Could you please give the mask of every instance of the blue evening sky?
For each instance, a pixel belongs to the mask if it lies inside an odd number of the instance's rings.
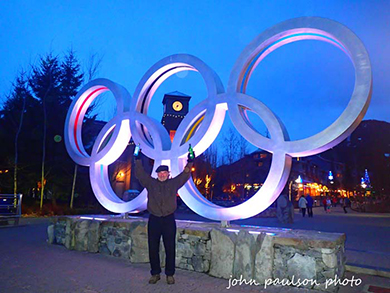
[[[248,43],[264,30],[287,19],[304,16],[317,16],[329,18],[339,22],[350,28],[365,44],[371,59],[374,81],[372,102],[365,118],[390,121],[389,79],[390,73],[390,1],[198,1],[84,1],[80,0],[58,1],[38,1],[0,0],[0,7],[0,96],[4,97],[10,90],[12,82],[21,68],[30,68],[30,64],[36,64],[38,56],[50,52],[61,56],[72,46],[84,66],[91,54],[96,53],[104,57],[97,77],[104,77],[124,85],[132,95],[143,74],[155,63],[170,54],[183,53],[195,55],[209,65],[220,77],[226,89],[230,72],[238,56]],[[250,80],[247,92],[269,106],[283,121],[292,139],[304,138],[319,132],[336,120],[347,104],[353,89],[354,77],[354,68],[343,52],[326,43],[315,41],[302,41],[279,48],[261,62]],[[197,73],[191,72],[169,78],[156,93],[151,104],[150,115],[160,120],[162,112],[161,102],[164,93],[178,90],[192,96],[191,108],[206,97],[205,85]],[[113,98],[108,95],[99,108],[99,118],[107,119],[114,114]],[[264,134],[266,128],[255,115],[250,115],[257,129]]]

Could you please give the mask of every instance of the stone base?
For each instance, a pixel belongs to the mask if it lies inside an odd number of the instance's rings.
[[[208,223],[177,220],[176,267],[205,273],[220,278],[251,281],[261,285],[285,285],[302,287],[333,292],[339,289],[334,286],[326,286],[326,281],[335,278],[343,278],[345,269],[345,259],[344,252],[345,234],[263,227],[233,225],[228,228],[222,228],[220,223]],[[105,254],[128,259],[133,263],[144,263],[149,262],[148,255],[147,232],[147,219],[139,218],[124,219],[109,217],[89,217],[70,216],[54,218],[48,228],[48,242],[52,244],[59,244],[71,249]],[[161,243],[161,260],[164,267],[165,259],[163,246]]]

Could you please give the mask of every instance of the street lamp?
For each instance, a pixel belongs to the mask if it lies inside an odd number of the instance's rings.
[[[294,181],[290,181],[289,186],[289,198],[290,202],[292,201],[291,197],[292,193],[292,185]],[[299,175],[297,179],[296,178],[295,183],[299,184],[299,187],[302,187],[302,179],[300,175]]]
[[[329,173],[328,178],[331,184],[335,183],[334,182],[333,180],[334,178],[332,172],[333,171],[329,171]]]

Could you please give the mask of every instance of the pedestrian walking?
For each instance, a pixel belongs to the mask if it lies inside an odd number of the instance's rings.
[[[326,212],[329,213],[331,212],[332,201],[331,200],[329,197],[327,197],[326,202]]]
[[[327,199],[324,197],[322,201],[323,207],[325,212],[327,212]]]
[[[301,210],[303,218],[304,216],[305,218],[306,209],[307,205],[307,201],[303,195],[302,194],[299,200],[298,205]]]
[[[348,213],[347,212],[346,208],[349,207],[350,207],[350,203],[351,203],[348,197],[345,197],[343,201],[343,206],[342,204],[344,212],[344,213]]]

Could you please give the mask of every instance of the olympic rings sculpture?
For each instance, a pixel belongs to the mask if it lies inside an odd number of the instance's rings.
[[[183,54],[169,56],[161,60],[151,67],[142,78],[135,90],[133,100],[125,88],[107,79],[97,79],[88,83],[80,90],[69,109],[65,125],[65,142],[68,153],[77,164],[90,167],[90,178],[92,187],[97,199],[107,209],[115,213],[138,212],[146,209],[147,195],[145,188],[136,198],[129,202],[125,202],[118,198],[113,191],[108,178],[108,165],[118,159],[125,149],[131,137],[135,143],[139,143],[144,154],[154,160],[154,169],[161,164],[169,165],[173,176],[179,174],[186,162],[188,144],[192,145],[196,154],[200,155],[213,143],[221,129],[227,110],[236,130],[253,145],[273,154],[269,173],[261,189],[244,203],[233,207],[221,207],[205,199],[199,192],[191,178],[178,192],[188,207],[203,217],[215,220],[232,220],[249,218],[263,211],[275,201],[287,182],[291,167],[293,157],[304,157],[320,153],[336,145],[353,132],[364,117],[370,103],[372,90],[372,76],[369,56],[363,44],[354,33],[344,26],[331,20],[315,17],[303,17],[285,21],[268,29],[256,37],[241,53],[232,70],[226,92],[218,75],[201,60],[191,55]],[[318,40],[330,43],[343,51],[351,60],[355,68],[355,82],[353,94],[346,108],[337,120],[324,130],[310,137],[291,142],[282,123],[266,105],[245,93],[248,82],[252,73],[261,61],[270,53],[283,45],[301,40]],[[146,115],[153,95],[162,82],[175,73],[188,70],[199,72],[206,84],[208,97],[189,111],[179,126],[172,142],[165,128],[156,120]],[[117,107],[117,115],[103,127],[94,144],[91,155],[87,154],[82,143],[81,133],[83,118],[91,102],[104,91],[111,91],[116,99]],[[262,118],[270,134],[270,138],[264,137],[254,129],[246,115],[250,110]],[[106,144],[103,143],[110,133],[111,137]]]

